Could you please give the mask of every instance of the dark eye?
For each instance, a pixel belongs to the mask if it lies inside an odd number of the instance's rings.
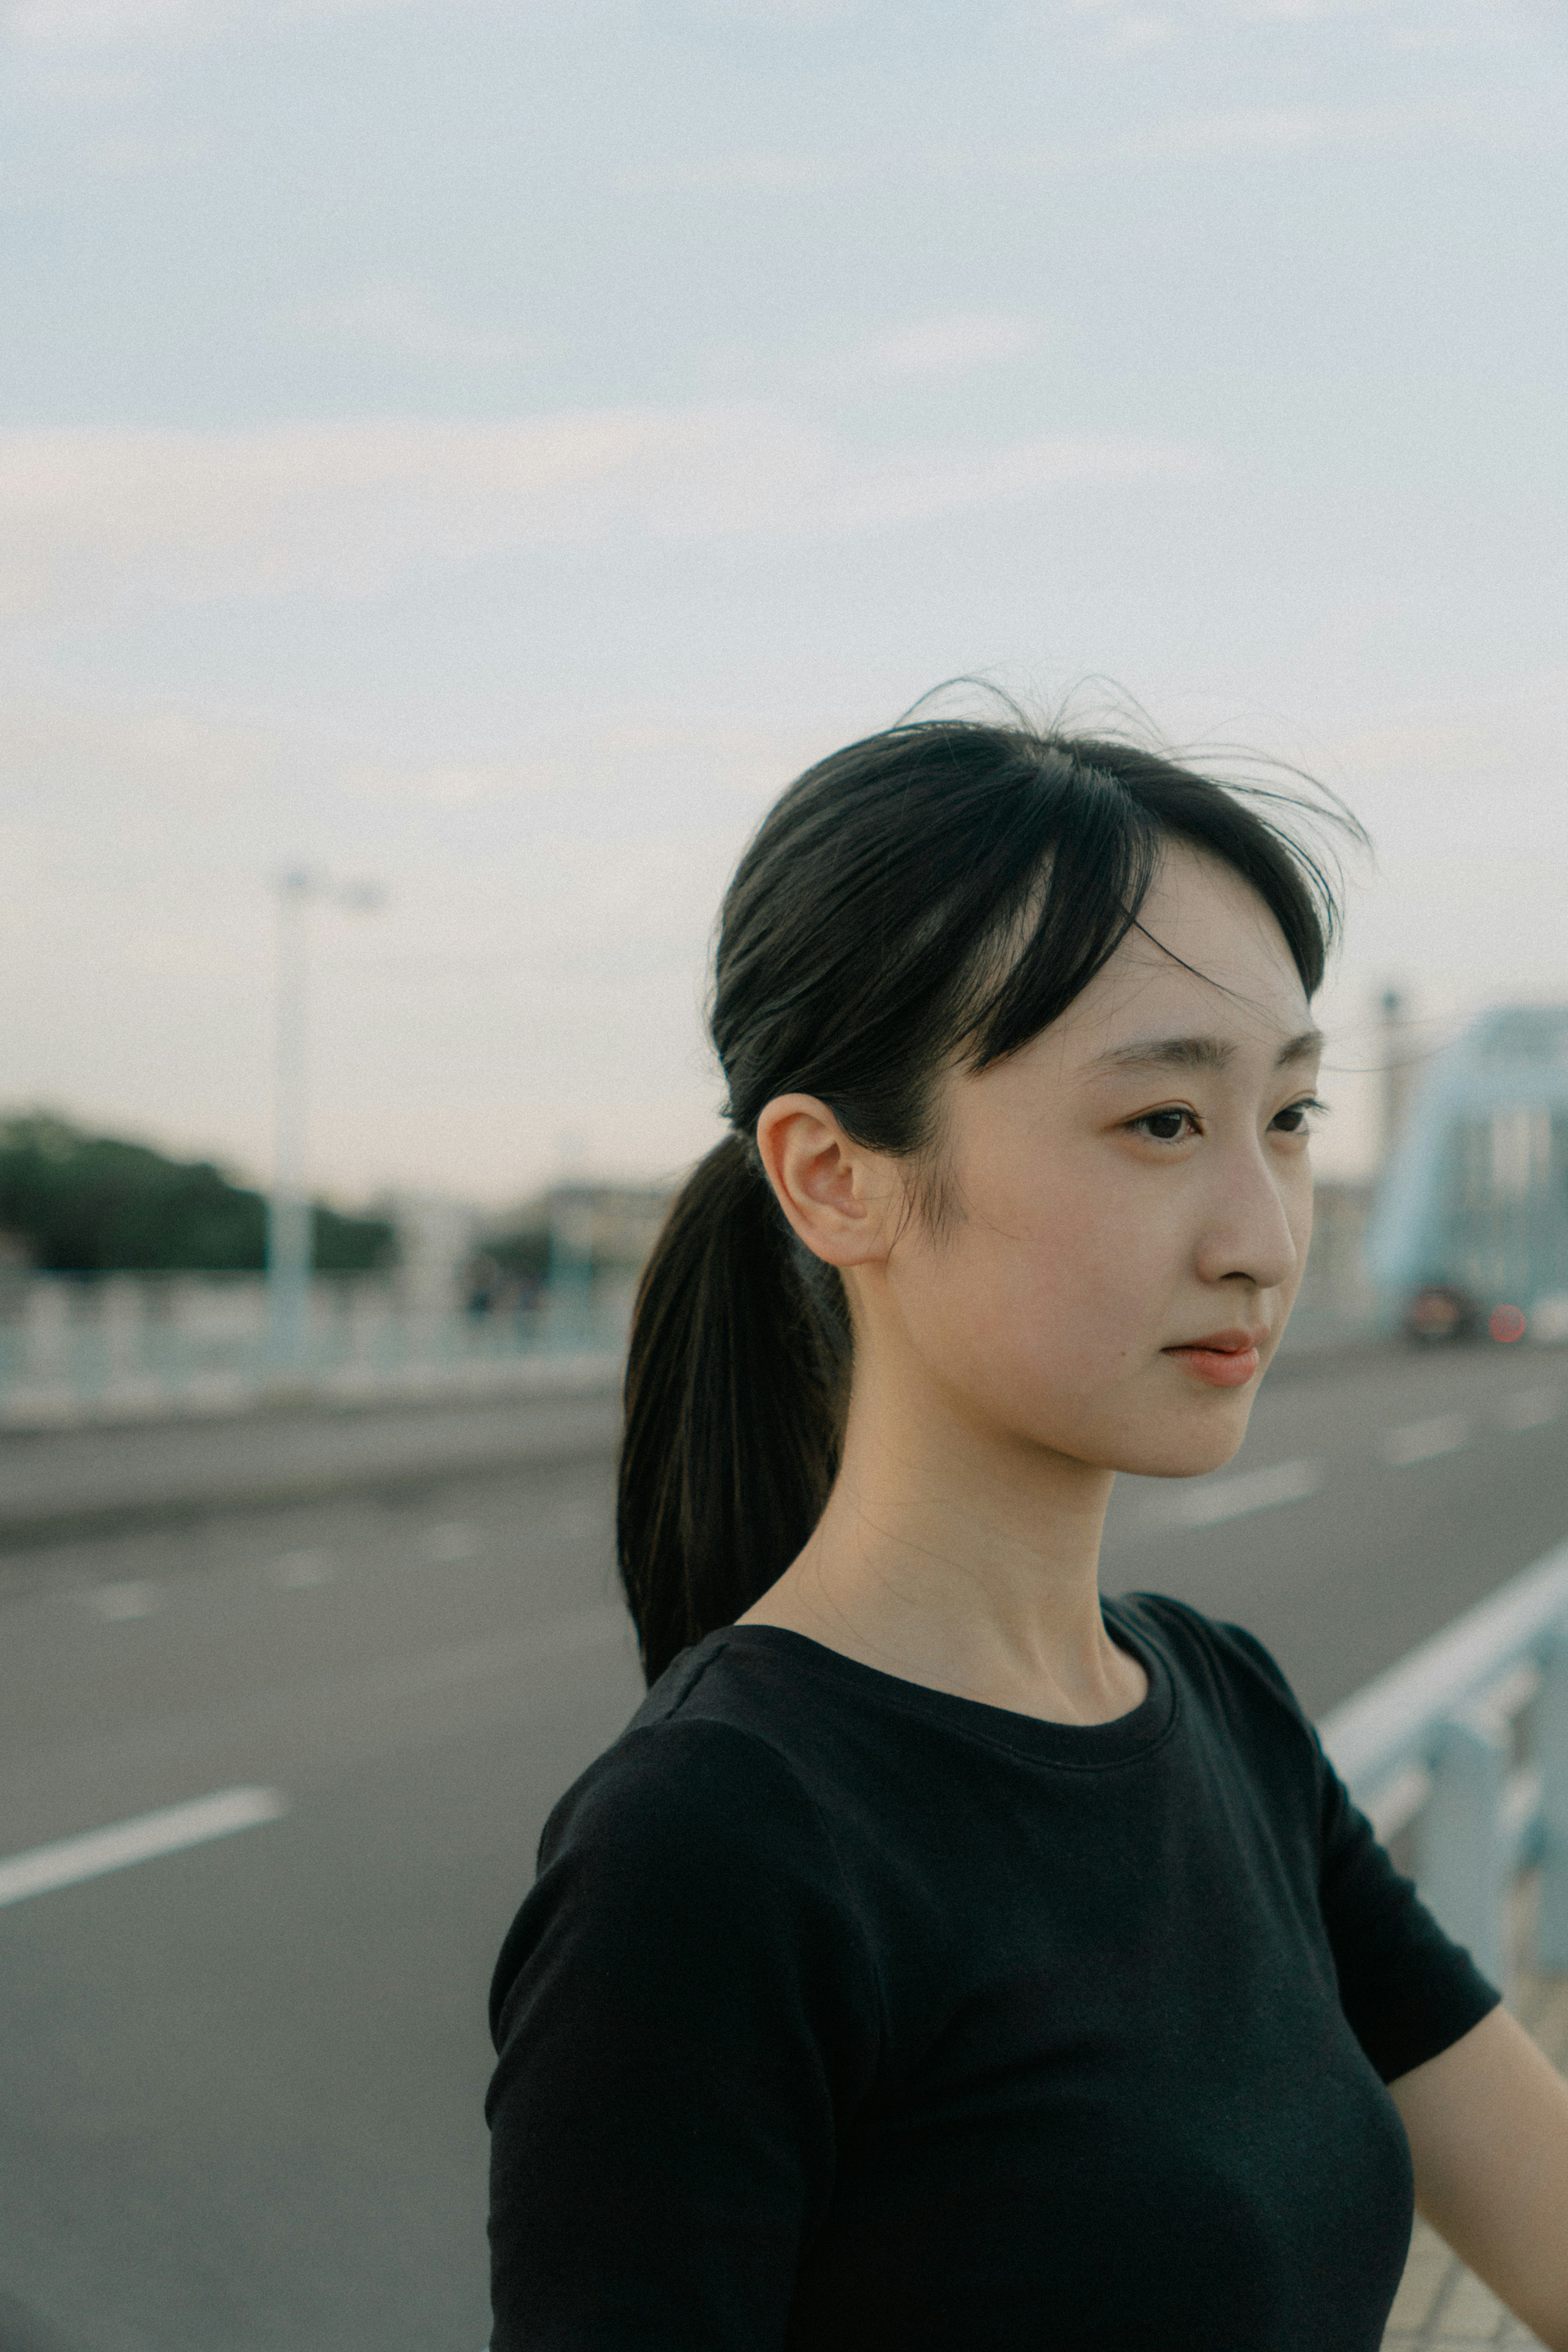
[[[1324,1108],[1322,1103],[1313,1098],[1307,1098],[1286,1107],[1275,1118],[1272,1124],[1277,1130],[1293,1135],[1310,1131],[1311,1115]]]
[[[1145,1115],[1131,1123],[1134,1129],[1143,1131],[1153,1139],[1164,1142],[1172,1142],[1185,1139],[1185,1129],[1194,1123],[1191,1112],[1182,1108],[1171,1108]]]

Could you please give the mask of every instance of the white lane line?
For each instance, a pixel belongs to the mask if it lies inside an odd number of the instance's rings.
[[[1176,1496],[1174,1516],[1188,1527],[1207,1527],[1262,1509],[1310,1497],[1319,1490],[1322,1475],[1321,1465],[1311,1460],[1292,1460],[1234,1475],[1214,1483],[1193,1486]]]
[[[1517,1432],[1542,1426],[1559,1418],[1562,1408],[1562,1395],[1555,1388],[1541,1387],[1518,1391],[1505,1399],[1499,1407],[1499,1418],[1503,1426]]]
[[[548,1523],[547,1532],[551,1536],[575,1541],[586,1539],[608,1529],[608,1521],[600,1505],[577,1500],[559,1507]]]
[[[273,1562],[271,1573],[276,1582],[285,1590],[305,1590],[319,1587],[331,1580],[334,1572],[332,1555],[325,1549],[305,1549],[283,1553]]]
[[[427,1560],[435,1565],[455,1564],[477,1557],[486,1547],[486,1536],[483,1528],[465,1522],[437,1524],[427,1530],[424,1538],[424,1551]]]
[[[1378,1444],[1382,1457],[1391,1466],[1409,1466],[1459,1450],[1471,1433],[1469,1420],[1462,1414],[1446,1414],[1383,1431]]]
[[[124,1622],[146,1617],[155,1612],[162,1606],[162,1596],[154,1586],[139,1580],[105,1584],[79,1594],[82,1603],[109,1622]]]
[[[0,1861],[0,1906],[5,1906],[278,1819],[287,1811],[287,1801],[277,1790],[250,1787],[231,1789],[68,1838]]]

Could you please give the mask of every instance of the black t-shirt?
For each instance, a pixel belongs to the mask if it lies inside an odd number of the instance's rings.
[[[1427,1913],[1347,1798],[1276,1666],[1252,1638],[1168,1600],[1145,1595],[1105,1604],[1107,1628],[1146,1668],[1148,1696],[1133,1713],[1093,1727],[1057,1725],[907,1684],[777,1628],[732,1627],[682,1655],[548,1822],[537,1880],[503,1947],[493,1993],[492,2236],[496,2352],[1375,2352],[1401,2271],[1412,2217],[1408,2144],[1385,2084],[1457,2041],[1499,1998]]]

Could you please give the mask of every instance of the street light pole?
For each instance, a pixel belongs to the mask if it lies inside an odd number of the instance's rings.
[[[298,1365],[305,1358],[312,1236],[307,1186],[308,914],[312,877],[298,868],[282,875],[277,885],[275,982],[274,1168],[267,1222],[267,1265],[270,1350],[277,1364]]]
[[[267,1271],[270,1355],[277,1366],[302,1370],[307,1360],[309,1296],[313,1251],[312,1218],[308,1184],[308,1023],[311,906],[322,899],[366,912],[382,904],[382,891],[370,884],[344,885],[303,868],[293,868],[278,877],[275,969],[274,1165],[267,1215]]]

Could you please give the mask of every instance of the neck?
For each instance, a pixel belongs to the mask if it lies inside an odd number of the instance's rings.
[[[821,1519],[803,1552],[742,1622],[779,1623],[901,1678],[1054,1720],[1094,1723],[1125,1712],[1143,1696],[1143,1671],[1106,1636],[1100,1609],[1097,1559],[1113,1475],[966,1415],[955,1398],[917,1379],[879,1377],[873,1349],[858,1362],[839,1475]]]

